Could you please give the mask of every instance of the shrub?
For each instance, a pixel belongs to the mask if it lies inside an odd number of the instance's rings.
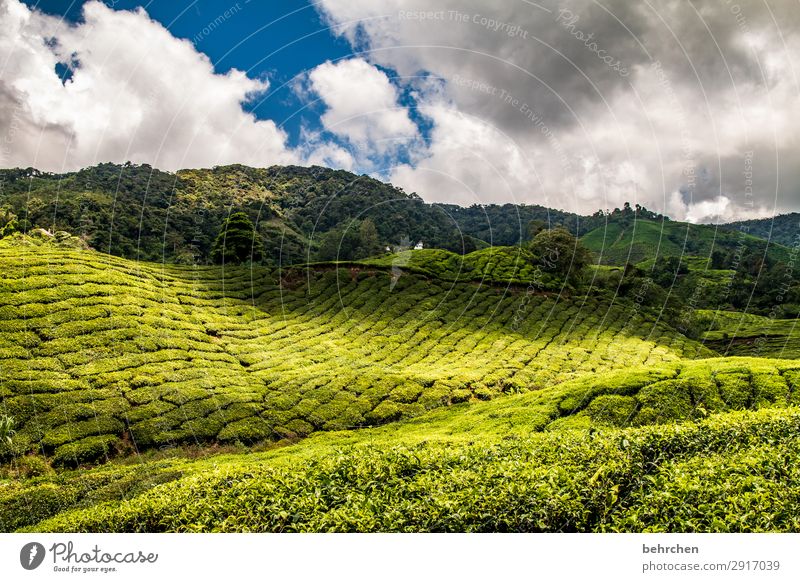
[[[44,519],[51,517],[72,506],[77,498],[77,493],[73,488],[53,483],[44,483],[38,486],[30,487],[14,493],[0,497],[0,530],[7,532],[12,532],[22,527],[32,525]]]
[[[668,380],[648,385],[641,389],[637,396],[641,409],[636,418],[637,424],[650,424],[661,423],[671,420],[678,420],[690,418],[693,411],[688,384],[682,380]]]
[[[611,395],[601,395],[592,400],[592,401],[586,409],[586,412],[592,421],[600,424],[621,427],[629,425],[637,410],[637,400],[631,396]]]
[[[521,438],[477,442],[395,442],[390,447],[364,441],[346,449],[322,447],[312,459],[284,450],[280,455],[295,462],[266,463],[261,459],[231,461],[211,471],[200,471],[146,492],[124,503],[109,503],[65,513],[36,525],[38,531],[108,531],[416,532],[763,531],[796,531],[800,524],[795,508],[800,469],[794,461],[800,453],[800,413],[796,410],[763,410],[720,414],[696,423],[606,430],[589,435],[584,431],[557,431]]]
[[[55,447],[76,441],[90,436],[99,435],[121,434],[125,427],[122,422],[114,418],[108,417],[99,417],[88,420],[63,424],[53,429],[49,429],[42,440],[42,444],[47,447]],[[117,438],[112,436],[104,437],[114,441]],[[89,442],[101,442],[97,439]]]
[[[751,384],[749,378],[749,374],[732,372],[716,374],[715,379],[719,386],[719,391],[722,398],[730,409],[745,409],[752,400],[753,393]]]
[[[53,473],[53,469],[45,458],[35,454],[18,456],[14,461],[14,466],[19,477],[26,479],[48,475]]]
[[[103,435],[99,436],[93,436],[65,444],[56,449],[53,458],[53,464],[60,466],[77,466],[82,464],[95,462],[106,458],[113,454],[117,444],[120,442],[119,438],[109,435]]]
[[[275,436],[275,431],[263,419],[256,417],[251,417],[233,422],[224,427],[219,433],[217,437],[221,442],[231,442],[240,441],[246,443],[252,443],[271,438]]]
[[[0,415],[0,450],[11,447],[13,443],[13,438],[16,433],[14,428],[15,424],[14,418],[7,415]]]

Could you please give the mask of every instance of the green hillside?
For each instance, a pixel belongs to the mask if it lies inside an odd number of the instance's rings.
[[[434,280],[407,272],[392,285],[392,270],[325,267],[277,272],[263,268],[184,267],[132,262],[98,253],[57,248],[50,244],[25,246],[12,242],[0,246],[0,408],[20,425],[14,444],[17,451],[40,450],[60,464],[77,464],[124,452],[181,443],[237,442],[300,437],[319,430],[332,430],[385,423],[456,402],[542,388],[584,374],[638,364],[654,365],[713,353],[620,301],[611,303],[601,297],[534,294],[506,286]]]
[[[701,336],[704,345],[722,354],[742,356],[751,355],[766,357],[793,359],[800,358],[800,326],[797,319],[779,319],[757,315],[720,311],[701,311],[699,315],[703,318],[705,326],[708,330]]]
[[[418,251],[352,264],[320,264],[294,269],[195,267],[136,262],[77,248],[73,238],[11,237],[0,243],[0,413],[14,417],[18,430],[0,472],[0,530],[62,531],[795,531],[799,525],[795,494],[800,478],[792,460],[798,455],[800,360],[724,358],[657,321],[646,308],[598,294],[533,292],[520,284],[531,274],[517,267],[518,249],[493,249],[460,257],[464,269],[453,272],[453,257],[441,251]],[[708,320],[709,334],[732,325],[730,315]]]
[[[635,264],[667,256],[711,258],[714,252],[726,254],[725,263],[734,264],[734,255],[748,252],[767,256],[774,261],[787,262],[790,256],[789,248],[773,243],[768,246],[766,241],[745,233],[706,225],[694,225],[677,221],[611,217],[606,223],[582,235],[581,242],[594,252],[601,264],[614,265]]]
[[[533,283],[537,291],[560,291],[564,285],[563,281],[537,268],[531,252],[519,246],[503,247],[494,246],[462,255],[439,249],[408,250],[376,258],[364,259],[360,264],[388,269],[403,270],[416,274],[447,281],[466,281],[529,286]]]
[[[538,207],[432,205],[372,179],[320,168],[221,168],[164,173],[142,166],[107,165],[59,176],[19,169],[0,172],[0,531],[797,531],[800,437],[800,287],[791,250],[736,231],[675,222],[639,207],[581,217]],[[230,238],[230,249],[215,243],[221,224],[236,211]],[[595,259],[565,230],[545,230],[558,224],[580,235]],[[220,254],[242,264],[209,265]]]
[[[372,219],[382,244],[400,245],[405,241],[423,240],[429,245],[461,252],[469,241],[443,209],[425,203],[417,196],[366,176],[319,167],[275,166],[268,168],[252,168],[240,165],[166,172],[147,166],[104,164],[74,172],[56,175],[29,169],[0,170],[0,232],[11,217],[15,217],[16,228],[23,231],[39,227],[53,232],[63,230],[81,237],[94,249],[126,258],[200,265],[209,263],[211,246],[225,218],[234,211],[245,211],[256,226],[264,241],[267,259],[274,264],[302,263],[313,257],[325,233],[340,227],[358,230],[358,221]]]
[[[722,228],[738,231],[743,230],[749,234],[760,238],[770,240],[775,243],[783,245],[790,248],[796,248],[800,242],[798,238],[798,226],[800,226],[800,213],[792,213],[780,215],[771,218],[757,219],[735,222],[719,226]]]
[[[27,528],[52,531],[791,531],[800,526],[793,489],[800,485],[800,473],[792,459],[798,454],[800,362],[731,358],[671,364],[584,377],[551,389],[435,410],[417,418],[373,429],[319,434],[293,446],[260,453],[223,455],[194,460],[180,455],[146,454],[132,463],[111,463],[88,471],[48,474],[5,488],[0,494],[4,530]]]
[[[375,254],[376,249],[407,247],[422,241],[426,248],[437,248],[463,254],[489,246],[524,246],[531,238],[531,222],[548,228],[560,226],[579,236],[603,264],[623,266],[668,256],[715,257],[715,268],[737,268],[744,254],[787,264],[792,252],[778,242],[796,246],[787,236],[776,236],[769,245],[764,239],[766,227],[756,220],[746,232],[731,225],[716,226],[683,224],[637,206],[584,216],[534,205],[475,205],[468,207],[425,203],[420,197],[369,177],[320,167],[276,166],[258,169],[239,165],[165,172],[147,166],[102,164],[75,172],[51,175],[31,168],[0,170],[0,237],[5,230],[27,232],[35,228],[71,232],[93,249],[126,258],[203,265],[211,263],[211,246],[227,216],[243,210],[255,224],[264,248],[264,263],[272,266],[305,263],[310,260],[361,259]],[[376,239],[364,248],[357,235],[362,222],[369,220],[375,227]],[[796,221],[788,214],[768,224],[786,233]]]

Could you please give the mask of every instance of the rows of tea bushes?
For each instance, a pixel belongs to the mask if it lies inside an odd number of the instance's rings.
[[[586,376],[551,388],[483,402],[466,403],[434,410],[422,416],[372,429],[319,433],[296,445],[264,453],[210,457],[202,461],[188,461],[176,451],[171,459],[153,459],[153,453],[111,462],[94,469],[53,473],[39,457],[25,456],[14,459],[9,468],[26,478],[0,482],[0,530],[8,531],[29,526],[69,510],[129,500],[162,483],[175,481],[178,488],[194,482],[187,478],[226,468],[293,466],[335,456],[368,444],[383,451],[401,445],[407,449],[435,443],[438,449],[462,448],[473,443],[502,443],[532,438],[538,433],[554,433],[572,429],[584,429],[584,434],[604,434],[622,427],[667,426],[679,423],[704,421],[714,415],[749,410],[795,409],[800,402],[800,361],[728,358],[669,364]],[[487,457],[486,462],[492,464],[494,457]],[[177,504],[173,511],[184,512]]]
[[[247,442],[305,436],[313,432],[383,424],[453,403],[546,387],[585,374],[711,355],[708,350],[623,303],[592,297],[545,295],[507,287],[434,279],[405,272],[393,281],[391,272],[322,268],[318,270],[273,272],[262,268],[214,268],[140,263],[92,252],[15,246],[0,247],[0,413],[13,417],[17,426],[12,453],[37,450],[65,466],[104,460],[116,454],[187,443]]]
[[[448,281],[477,281],[503,284],[530,285],[538,291],[560,291],[564,285],[563,281],[546,272],[541,265],[537,266],[532,254],[528,249],[518,246],[494,246],[462,255],[439,249],[404,250],[393,254],[361,261],[365,265],[387,268],[392,267],[410,272]]]
[[[737,312],[700,310],[699,319],[707,330],[702,336],[702,340],[705,345],[724,355],[770,357],[792,359],[800,358],[800,325],[797,319],[782,319]]]
[[[585,377],[569,383],[553,392],[552,398],[560,398],[557,403],[559,416],[548,428],[588,428],[592,426],[610,426],[623,427],[678,422],[688,419],[699,419],[718,413],[739,410],[754,410],[764,408],[779,408],[800,405],[800,361],[750,358],[716,358],[682,362],[676,365],[614,373],[599,378]]]
[[[357,446],[324,451],[321,447],[310,457],[275,463],[241,457],[220,458],[214,465],[204,460],[204,469],[132,497],[65,512],[34,526],[37,531],[143,532],[187,531],[516,532],[655,531],[707,532],[796,531],[800,526],[800,468],[795,460],[800,452],[800,412],[794,408],[721,413],[702,421],[599,431],[554,431],[523,437],[488,440],[478,433],[473,441],[394,443],[365,439]]]

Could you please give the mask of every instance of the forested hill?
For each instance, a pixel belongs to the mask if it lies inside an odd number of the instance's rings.
[[[173,175],[147,166],[102,164],[73,173],[59,175],[39,173],[35,170],[6,170],[1,172],[0,206],[6,206],[23,221],[26,228],[41,227],[52,231],[65,230],[82,237],[95,249],[123,257],[186,263],[208,263],[211,246],[224,220],[231,212],[244,211],[258,227],[270,258],[293,262],[307,258],[309,238],[315,246],[322,234],[349,219],[373,218],[381,238],[391,239],[397,230],[412,239],[424,236],[439,245],[454,240],[456,230],[416,196],[410,196],[391,186],[363,176],[316,167],[305,168],[292,166],[257,169],[238,165],[198,170],[182,170]]]
[[[776,217],[771,246],[755,236],[768,236],[768,224],[751,220],[750,236],[713,226],[680,223],[635,205],[584,216],[534,205],[474,205],[469,207],[426,203],[417,195],[366,176],[319,167],[277,166],[260,169],[237,165],[166,173],[146,165],[102,164],[71,173],[49,174],[31,168],[0,170],[0,236],[41,227],[51,232],[66,231],[83,239],[93,249],[126,258],[187,264],[210,264],[213,243],[228,215],[244,211],[259,232],[259,256],[268,264],[294,264],[317,260],[356,260],[423,242],[424,246],[444,249],[463,254],[489,246],[509,246],[527,242],[537,229],[561,226],[580,237],[601,263],[617,265],[650,261],[662,256],[717,256],[717,268],[725,267],[742,252],[786,263],[789,250],[775,242],[790,243],[791,229],[798,215]]]
[[[185,263],[208,263],[211,245],[229,213],[243,210],[258,227],[270,259],[291,262],[305,261],[324,245],[326,232],[343,260],[355,258],[346,242],[367,218],[374,223],[380,247],[414,244],[421,239],[426,245],[466,253],[486,245],[468,235],[474,231],[493,244],[515,244],[527,238],[528,221],[553,214],[561,221],[574,216],[537,207],[488,207],[465,208],[425,204],[420,197],[374,179],[320,167],[276,166],[258,169],[238,165],[168,173],[143,165],[102,164],[73,173],[50,174],[31,169],[0,170],[0,229],[15,217],[18,231],[38,227],[53,231],[64,230],[82,237],[92,248],[122,257]]]
[[[791,213],[768,218],[736,222],[721,226],[727,229],[743,230],[751,235],[764,239],[789,247],[797,247],[800,242],[798,238],[798,233],[800,226],[800,213]]]

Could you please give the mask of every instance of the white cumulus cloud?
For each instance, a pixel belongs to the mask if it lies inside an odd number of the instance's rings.
[[[211,61],[188,41],[176,38],[143,10],[115,11],[98,1],[87,2],[83,9],[83,22],[73,25],[28,8],[17,0],[0,0],[0,134],[5,136],[5,146],[0,153],[0,166],[32,166],[51,171],[67,170],[107,161],[148,163],[163,169],[219,165],[234,162],[261,166],[279,163],[297,163],[301,158],[287,147],[285,134],[272,120],[259,120],[242,109],[244,103],[267,90],[268,84],[234,69],[225,74],[216,74]],[[73,67],[71,79],[62,82],[56,72],[57,62]]]
[[[359,58],[353,58],[334,63],[326,62],[313,69],[308,75],[311,90],[318,95],[327,108],[321,118],[322,124],[327,131],[345,139],[366,157],[373,154],[383,155],[407,144],[409,140],[419,137],[417,127],[410,118],[407,110],[398,103],[398,91],[383,71]]]

